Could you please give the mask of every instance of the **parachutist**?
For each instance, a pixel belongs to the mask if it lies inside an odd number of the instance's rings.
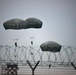
[[[15,47],[17,47],[17,42],[15,42]]]
[[[33,41],[31,41],[31,45],[33,45]]]
[[[13,56],[16,57],[16,55]]]
[[[49,70],[51,66],[51,65],[50,63],[49,66]]]
[[[33,55],[33,53],[30,54]]]

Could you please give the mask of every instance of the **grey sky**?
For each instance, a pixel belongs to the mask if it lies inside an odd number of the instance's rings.
[[[30,45],[30,37],[35,37],[34,40],[34,45],[39,45],[44,42],[50,40],[55,41],[62,45],[67,45],[67,46],[69,45],[75,47],[76,47],[76,0],[0,0],[0,45],[4,45],[8,44],[9,45],[13,45],[14,43],[13,39],[19,38],[17,39],[19,39],[18,44],[21,45]],[[24,20],[30,17],[35,17],[39,19],[43,22],[43,26],[42,28],[38,30],[36,29],[21,30],[15,31],[17,30],[8,30],[6,31],[3,27],[3,22],[4,22],[10,19],[17,18],[24,19]]]

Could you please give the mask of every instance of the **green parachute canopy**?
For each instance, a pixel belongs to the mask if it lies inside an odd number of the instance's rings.
[[[61,45],[53,41],[49,41],[42,43],[40,46],[41,50],[43,51],[47,51],[57,53],[55,52],[60,52],[61,48]]]

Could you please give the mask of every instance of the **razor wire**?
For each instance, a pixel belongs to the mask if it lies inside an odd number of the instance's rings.
[[[75,65],[76,63],[76,48],[74,48],[70,46],[63,46],[62,44],[62,48],[60,52],[53,53],[55,52],[42,51],[40,47],[38,46],[16,46],[18,47],[6,45],[4,46],[0,45],[0,64],[5,63],[3,64],[12,63],[16,63],[20,65],[28,65],[26,61],[27,61],[27,60],[31,62],[32,65],[36,65],[34,64],[38,61],[40,61],[39,66],[45,66],[43,67],[51,65],[52,67],[59,66],[70,66],[72,61]]]

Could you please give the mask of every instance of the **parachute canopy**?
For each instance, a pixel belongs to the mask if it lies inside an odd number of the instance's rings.
[[[42,43],[40,46],[41,50],[44,51],[48,51],[56,53],[56,52],[60,52],[61,48],[61,45],[53,41],[49,41]]]
[[[34,28],[41,28],[42,26],[42,21],[38,20],[40,19],[34,18],[29,18],[25,20],[14,18],[16,19],[11,19],[3,23],[4,28],[7,29],[21,29]]]
[[[7,29],[22,29],[24,27],[19,25],[21,24],[19,23],[23,23],[25,21],[21,19],[12,19],[10,20],[9,20],[3,23],[4,28]]]
[[[29,18],[25,20],[28,24],[28,28],[41,28],[43,23],[41,23],[43,22],[36,18]]]

